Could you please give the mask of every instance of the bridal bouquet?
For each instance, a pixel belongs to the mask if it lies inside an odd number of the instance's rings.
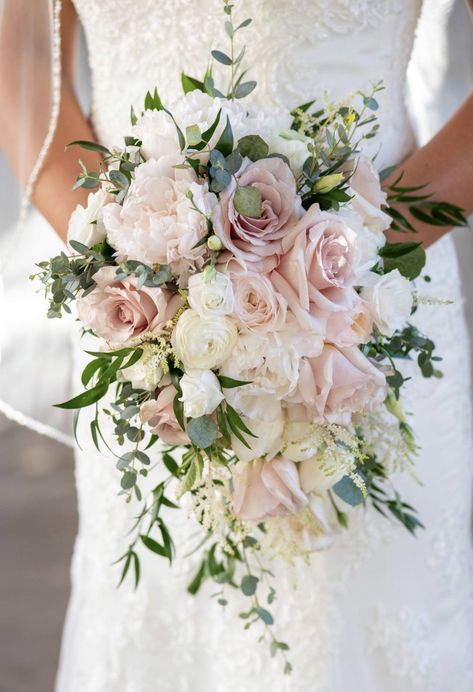
[[[279,651],[286,658],[288,645],[272,635],[274,586],[266,586],[265,552],[289,560],[329,546],[349,523],[350,513],[367,504],[399,521],[411,532],[421,525],[413,509],[392,490],[391,474],[412,464],[416,440],[403,412],[400,395],[405,379],[397,362],[415,358],[424,377],[437,376],[433,343],[408,322],[417,300],[414,282],[423,269],[426,255],[418,242],[386,243],[385,231],[392,226],[412,231],[409,220],[388,206],[394,200],[410,207],[411,217],[438,223],[461,223],[461,212],[450,205],[431,202],[420,190],[393,184],[388,198],[373,163],[360,153],[364,141],[376,136],[377,85],[343,104],[309,102],[289,112],[248,105],[242,100],[257,86],[241,70],[243,52],[234,58],[234,36],[250,22],[234,25],[231,5],[224,3],[232,52],[212,51],[213,59],[230,69],[230,84],[225,94],[216,87],[210,68],[202,81],[182,75],[184,95],[169,111],[156,91],[148,93],[140,117],[131,110],[131,124],[120,149],[83,141],[74,143],[101,154],[98,171],[82,170],[74,186],[91,189],[86,208],[78,205],[69,222],[70,251],[40,264],[39,276],[50,300],[49,317],[59,317],[74,300],[82,327],[98,339],[81,377],[85,390],[62,407],[77,409],[96,406],[89,432],[96,446],[115,458],[123,496],[142,502],[129,548],[123,557],[122,581],[131,569],[138,583],[140,545],[173,561],[172,510],[183,495],[203,528],[207,544],[201,565],[188,589],[194,594],[208,577],[218,584],[218,602],[224,607],[230,588],[239,587],[248,598],[245,627],[261,622],[274,656]],[[159,471],[151,467],[149,448],[160,440]],[[115,439],[105,439],[100,425],[105,416],[112,420]],[[145,492],[154,473],[159,480]]]

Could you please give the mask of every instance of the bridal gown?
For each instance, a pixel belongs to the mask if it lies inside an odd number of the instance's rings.
[[[78,433],[84,449],[76,451],[80,525],[72,566],[72,595],[66,623],[56,692],[263,692],[469,692],[473,691],[473,583],[471,534],[472,442],[468,344],[455,252],[448,236],[429,249],[427,271],[433,282],[420,285],[419,292],[453,300],[451,306],[421,306],[415,320],[435,341],[443,358],[443,379],[412,379],[407,403],[422,448],[416,464],[417,481],[407,474],[396,483],[406,499],[416,506],[426,527],[416,538],[371,510],[361,512],[331,550],[313,555],[310,566],[299,564],[294,571],[278,569],[275,627],[291,646],[292,676],[282,676],[280,661],[270,658],[266,645],[257,644],[257,631],[244,631],[237,613],[245,607],[245,597],[235,591],[225,612],[209,596],[216,590],[209,583],[196,598],[185,592],[198,558],[182,559],[195,542],[195,527],[188,522],[185,511],[171,515],[180,551],[173,567],[143,549],[142,580],[136,592],[130,582],[116,588],[120,568],[111,564],[127,547],[126,534],[135,510],[116,496],[119,482],[113,460],[99,454],[88,441],[88,414],[82,415]],[[383,166],[401,161],[415,145],[404,102],[405,79],[421,2],[410,0],[242,0],[236,3],[237,18],[254,18],[244,35],[252,75],[259,81],[255,98],[266,103],[295,107],[328,89],[331,98],[340,98],[383,78],[386,88],[380,97],[381,149],[376,163]],[[210,48],[224,46],[222,2],[215,0],[74,0],[87,40],[92,78],[92,120],[100,142],[117,144],[128,126],[130,103],[139,112],[146,89],[158,85],[162,99],[170,105],[177,96],[181,69],[198,77],[205,71]],[[84,364],[78,343],[77,370]]]

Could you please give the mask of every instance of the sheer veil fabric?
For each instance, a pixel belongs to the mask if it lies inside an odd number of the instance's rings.
[[[60,105],[61,75],[60,19],[61,0],[0,0],[0,79],[10,107],[0,111],[0,124],[5,135],[5,158],[0,159],[1,186],[0,199],[2,212],[0,224],[0,412],[19,423],[51,436],[66,444],[71,444],[69,415],[50,406],[67,396],[71,369],[70,325],[58,325],[47,320],[43,295],[28,279],[36,262],[60,251],[62,245],[47,223],[30,207],[30,199],[55,132]]]

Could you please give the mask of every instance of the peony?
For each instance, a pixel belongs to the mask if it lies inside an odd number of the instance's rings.
[[[340,217],[330,213],[321,211],[318,205],[314,204],[284,238],[282,244],[284,253],[281,258],[279,266],[271,275],[272,284],[284,296],[303,329],[320,328],[317,316],[321,312],[343,310],[348,306],[350,294],[346,289],[350,288],[354,277],[353,268],[355,253],[355,234]]]
[[[358,159],[347,161],[343,168],[344,172],[350,174],[349,183],[351,190],[354,194],[351,204],[362,220],[364,225],[371,231],[377,233],[381,233],[391,226],[391,217],[386,213],[381,210],[382,206],[387,204],[387,196],[381,187],[379,176],[371,160],[363,156],[359,156]]]
[[[241,462],[236,466],[234,481],[233,508],[236,516],[245,521],[260,521],[270,516],[282,516],[296,513],[307,504],[308,499],[301,489],[296,465],[291,461],[279,457],[270,461],[259,460],[251,462]]]
[[[116,251],[120,260],[136,260],[149,265],[157,264],[169,264],[174,275],[178,276],[180,285],[185,286],[189,274],[202,267],[206,250],[205,245],[194,247],[207,233],[205,214],[209,214],[216,202],[216,196],[208,190],[207,183],[198,184],[192,170],[176,168],[182,159],[168,156],[157,161],[152,158],[137,168],[123,205],[110,204],[104,209],[103,219],[109,242]],[[201,211],[195,211],[194,205]],[[192,195],[192,202],[187,196]]]
[[[319,458],[317,455],[302,461],[298,466],[299,476],[301,488],[307,495],[314,494],[321,494],[332,487],[336,483],[345,475],[345,469],[340,467],[335,473],[324,471]]]
[[[303,381],[299,386],[305,397],[305,402],[313,412],[314,419],[321,422],[325,420],[331,423],[346,425],[350,423],[352,414],[366,410],[370,410],[382,403],[386,395],[387,388],[384,374],[364,356],[358,348],[338,349],[331,345],[326,344],[320,356],[309,360],[310,369],[305,369]]]
[[[141,150],[146,159],[158,159],[163,156],[174,155],[180,150],[177,132],[175,125],[170,115],[163,110],[146,110],[130,130],[130,135],[138,139],[142,142]]]
[[[231,261],[227,267],[233,287],[234,299],[233,317],[237,320],[239,328],[243,331],[255,331],[272,332],[282,328],[286,318],[287,304],[285,299],[276,291],[267,277],[256,272],[244,270],[237,262]]]
[[[217,272],[208,280],[204,272],[192,275],[190,278],[188,287],[189,291],[188,296],[188,301],[190,305],[202,318],[219,316],[228,314],[233,311],[233,295],[232,284],[229,277],[221,272]]]
[[[385,336],[392,336],[395,331],[403,327],[411,314],[413,303],[412,288],[410,282],[396,269],[384,275],[376,278],[376,282],[370,286],[366,286],[362,289],[361,296],[367,303],[374,321],[380,332]]]
[[[282,239],[287,233],[288,229],[297,219],[300,212],[300,199],[297,195],[294,176],[290,169],[282,159],[275,157],[252,162],[246,159],[232,182],[221,194],[219,203],[215,206],[212,217],[215,234],[219,237],[223,244],[243,265],[256,271],[267,272],[277,266],[279,256],[282,251]],[[262,212],[259,218],[248,217],[237,212],[234,206],[234,196],[237,189],[237,183],[241,187],[252,186],[260,192],[262,200]]]
[[[185,417],[196,418],[213,413],[224,397],[221,390],[219,381],[214,373],[210,370],[196,370],[186,372],[182,377],[180,381],[180,385],[182,392],[182,396],[180,400],[183,404]]]
[[[106,238],[106,231],[102,220],[103,208],[115,198],[110,194],[101,188],[97,192],[88,194],[87,207],[78,204],[70,218],[68,228],[68,242],[75,240],[89,247],[92,247]]]
[[[286,130],[265,138],[271,153],[277,153],[283,155],[288,159],[291,169],[296,176],[301,175],[303,164],[310,155],[308,148],[308,144],[311,140],[307,137],[293,130]]]
[[[98,336],[113,344],[125,345],[133,338],[147,331],[159,333],[165,323],[173,317],[182,304],[181,296],[173,294],[168,289],[143,287],[137,290],[135,279],[132,277],[117,281],[115,267],[102,267],[93,277],[97,285],[89,294],[78,299],[77,304],[78,315],[83,325],[89,328]]]
[[[172,336],[172,342],[177,356],[187,369],[213,369],[222,364],[230,355],[237,341],[237,330],[235,322],[226,316],[221,316],[203,319],[194,309],[188,309],[180,316]]]
[[[263,456],[274,457],[280,450],[282,441],[283,425],[283,417],[281,408],[279,405],[279,415],[273,417],[270,421],[250,419],[242,415],[242,420],[254,436],[250,436],[245,433],[241,433],[248,443],[249,447],[245,446],[234,434],[231,434],[231,446],[238,459],[242,461],[248,462]]]
[[[166,444],[189,444],[190,441],[186,433],[181,429],[173,411],[173,402],[176,392],[173,385],[168,385],[161,390],[156,400],[145,401],[140,408],[140,418],[143,423],[149,425],[152,433],[156,435]]]

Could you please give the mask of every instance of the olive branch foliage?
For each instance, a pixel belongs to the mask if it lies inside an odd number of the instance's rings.
[[[169,524],[178,505],[171,494],[177,485],[179,495],[196,494],[207,470],[215,464],[230,477],[235,458],[231,450],[231,434],[249,449],[254,436],[235,409],[225,402],[219,405],[215,418],[208,416],[185,420],[179,382],[184,367],[175,359],[166,357],[163,370],[169,375],[176,391],[173,406],[177,420],[192,442],[184,450],[166,446],[155,466],[149,451],[159,438],[145,431],[138,414],[143,403],[154,397],[154,393],[136,389],[126,379],[126,371],[143,357],[143,343],[117,350],[88,352],[91,357],[82,374],[83,392],[58,407],[74,410],[74,435],[82,408],[92,406],[96,413],[90,423],[90,435],[97,449],[114,458],[120,477],[120,493],[129,503],[134,496],[141,508],[130,531],[127,551],[116,560],[121,566],[120,585],[131,573],[136,588],[141,578],[140,553],[142,547],[172,562],[176,553]],[[354,161],[364,142],[377,136],[379,130],[377,94],[384,88],[379,82],[367,93],[358,92],[349,104],[307,102],[292,111],[292,127],[284,136],[307,141],[309,154],[297,179],[297,188],[305,210],[315,203],[323,209],[337,210],[351,200],[350,180]],[[207,580],[216,585],[215,599],[222,608],[226,606],[228,589],[240,589],[249,604],[240,615],[246,629],[259,624],[272,656],[281,655],[285,673],[291,672],[287,643],[275,637],[272,606],[276,598],[272,572],[265,566],[260,542],[266,531],[264,523],[242,537],[239,525],[228,509],[226,529],[217,539],[204,528],[204,538],[196,548],[203,556],[187,591],[195,595]],[[262,196],[256,187],[240,186],[235,177],[245,158],[255,161],[274,155],[260,135],[248,135],[235,142],[230,120],[219,111],[213,123],[203,132],[196,124],[182,130],[155,90],[147,92],[143,109],[165,111],[173,121],[186,166],[209,181],[211,191],[220,194],[233,182],[237,184],[233,202],[238,213],[258,219],[262,210]],[[38,272],[31,277],[40,280],[49,303],[48,318],[58,318],[71,311],[71,302],[95,289],[94,274],[104,266],[115,266],[117,280],[134,276],[137,288],[163,286],[175,292],[179,291],[168,266],[131,261],[117,263],[114,250],[105,240],[90,248],[80,242],[70,240],[71,256],[64,252],[38,265]],[[341,528],[348,527],[348,515],[338,506],[338,499],[352,506],[370,503],[377,511],[402,523],[412,534],[422,525],[414,511],[389,484],[386,469],[367,446],[361,428],[358,433],[360,456],[357,472],[360,484],[346,475],[327,493]],[[413,325],[409,325],[389,338],[378,333],[363,349],[365,355],[390,369],[387,378],[391,394],[397,400],[405,379],[396,362],[416,359],[423,377],[440,377],[434,343],[422,335]],[[97,170],[88,170],[82,162],[73,188],[93,190],[103,186],[123,205],[136,168],[145,160],[139,138],[126,136],[123,149],[110,149],[97,143],[80,140],[70,143],[98,153]],[[384,209],[392,218],[392,229],[414,234],[416,220],[436,226],[467,224],[461,208],[433,199],[424,186],[404,187],[401,174],[387,186],[387,203]],[[257,86],[242,66],[246,47],[237,50],[235,41],[252,20],[248,18],[236,25],[233,18],[234,5],[224,0],[225,32],[229,42],[228,50],[212,50],[212,59],[228,70],[227,89],[217,88],[211,62],[201,80],[183,73],[181,79],[184,94],[194,90],[233,100],[247,97]],[[419,277],[425,265],[425,251],[417,241],[384,244],[374,270],[381,274],[396,269],[411,281]],[[208,233],[198,244],[208,244],[208,265],[213,269],[217,260],[211,219],[205,216]],[[160,463],[169,474],[144,495],[141,484]],[[100,427],[103,415],[113,423],[115,443],[106,440]],[[220,377],[222,389],[243,386],[248,383]],[[98,406],[113,385],[116,392],[111,403],[103,409]],[[401,419],[400,430],[415,448],[409,426]],[[132,106],[130,113],[132,126],[138,119]],[[208,152],[208,163],[202,164],[201,152]],[[381,175],[386,180],[393,172],[387,168]],[[213,481],[218,496],[222,481]],[[212,144],[218,127],[222,131],[216,143]],[[222,503],[229,502],[222,491],[219,496]]]

